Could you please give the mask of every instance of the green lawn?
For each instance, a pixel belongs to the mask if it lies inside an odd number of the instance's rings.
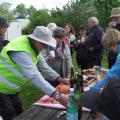
[[[28,83],[22,90],[20,94],[20,95],[22,99],[23,107],[26,109],[42,96],[43,96],[43,93],[40,91],[34,86],[30,83]],[[102,66],[107,68],[107,55],[105,52],[103,56]],[[73,59],[73,63],[75,71],[79,70],[78,69],[76,62],[76,57],[74,52]]]

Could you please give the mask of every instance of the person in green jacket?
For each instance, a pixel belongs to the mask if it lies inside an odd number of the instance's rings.
[[[28,35],[21,36],[13,40],[4,47],[0,55],[0,106],[0,114],[3,118],[5,120],[13,120],[14,117],[22,112],[22,106],[18,94],[22,88],[26,83],[31,81],[35,86],[46,94],[56,99],[61,103],[64,105],[67,105],[68,99],[65,95],[61,93],[48,83],[45,79],[49,79],[53,81],[57,81],[61,83],[69,85],[69,82],[65,80],[57,73],[50,67],[47,64],[40,53],[41,51],[45,49],[49,46],[56,47],[56,41],[52,36],[52,35],[51,31],[47,28],[43,26],[37,26],[33,32],[32,34]]]

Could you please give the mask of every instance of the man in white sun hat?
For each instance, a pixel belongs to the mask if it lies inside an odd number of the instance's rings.
[[[66,105],[68,100],[65,96],[58,91],[45,80],[45,78],[47,79],[49,78],[53,81],[57,81],[61,83],[69,85],[69,82],[64,80],[63,78],[48,66],[43,58],[39,53],[44,49],[46,49],[48,45],[54,47],[56,47],[56,41],[52,36],[52,34],[49,29],[43,26],[37,26],[31,35],[29,35],[21,36],[11,41],[8,45],[4,47],[0,55],[0,106],[0,116],[2,116],[4,120],[13,120],[14,117],[22,112],[22,109],[20,100],[18,96],[18,93],[25,84],[26,82],[30,82],[31,81],[35,86],[46,94],[55,98],[64,105]],[[42,75],[46,76],[44,77]]]

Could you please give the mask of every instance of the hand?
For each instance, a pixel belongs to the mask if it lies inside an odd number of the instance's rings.
[[[65,80],[61,77],[60,77],[56,80],[59,82],[64,84],[65,85],[69,85],[70,87],[70,82],[67,80]]]
[[[56,58],[54,57],[50,55],[49,55],[47,60],[50,61],[54,60]]]
[[[68,97],[63,94],[61,94],[61,96],[58,100],[62,105],[67,106],[69,99]]]
[[[95,48],[91,47],[89,49],[92,53],[94,49]]]
[[[75,46],[73,45],[68,45],[72,48]]]

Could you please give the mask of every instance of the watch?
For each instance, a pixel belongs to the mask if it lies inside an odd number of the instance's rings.
[[[60,93],[57,91],[56,91],[53,96],[56,100],[60,99],[61,97],[61,93]]]

